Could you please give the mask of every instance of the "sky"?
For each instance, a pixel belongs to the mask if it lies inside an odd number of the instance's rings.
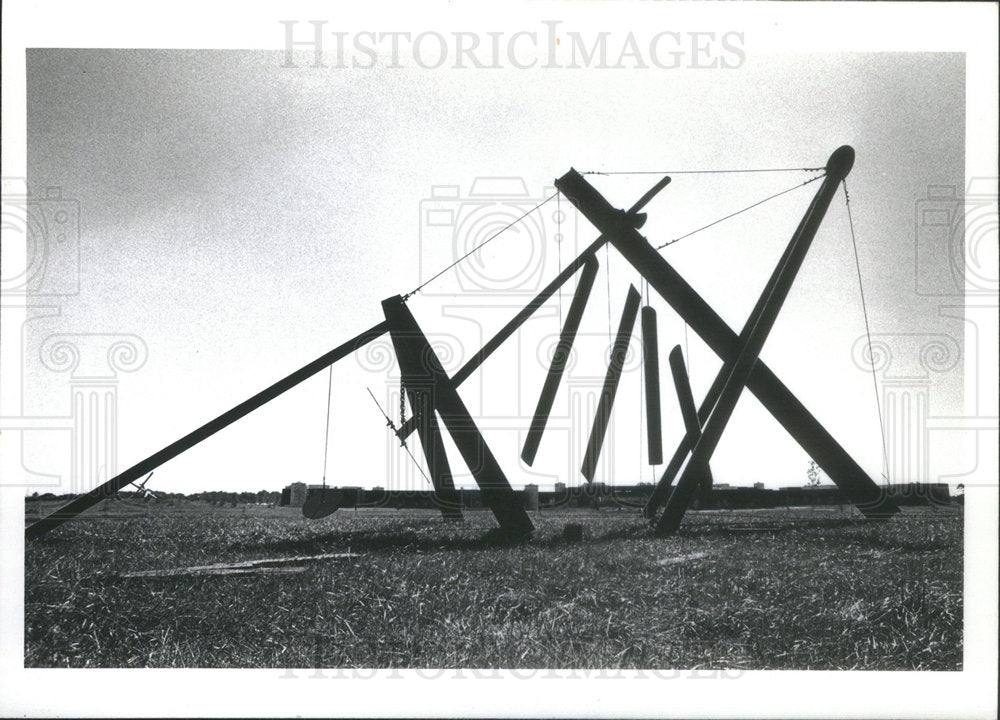
[[[77,292],[37,298],[24,329],[23,414],[63,417],[90,370],[54,371],[53,336],[65,337],[104,362],[109,344],[123,338],[139,349],[134,369],[115,373],[117,400],[108,465],[121,471],[382,319],[380,300],[410,291],[461,253],[552,194],[552,181],[570,168],[608,173],[586,176],[616,207],[628,207],[665,172],[673,182],[649,204],[643,234],[656,246],[815,176],[805,171],[692,174],[680,171],[820,167],[837,146],[851,144],[858,156],[848,181],[858,266],[843,192],[837,194],[761,356],[872,477],[880,482],[889,455],[891,480],[957,480],[975,464],[947,421],[964,413],[966,330],[950,254],[925,223],[925,209],[952,211],[965,182],[965,61],[962,53],[766,53],[720,36],[706,42],[717,67],[701,68],[688,50],[679,67],[596,68],[426,67],[433,52],[403,51],[395,68],[383,42],[375,67],[312,67],[308,47],[286,68],[284,51],[32,49],[27,54],[27,182],[35,197],[53,187],[79,208],[78,239]],[[367,389],[398,419],[398,380],[385,338],[333,367],[329,433],[324,372],[158,469],[152,487],[167,491],[278,489],[291,482],[417,488],[427,483],[390,434]],[[581,329],[576,358],[534,468],[519,462],[520,448],[573,281],[460,390],[513,484],[583,483],[579,470],[609,346],[630,283],[642,283],[621,256],[601,250],[601,268]],[[565,200],[552,200],[408,302],[452,373],[597,233]],[[660,250],[734,329],[739,330],[819,183],[813,183]],[[711,463],[717,483],[804,485],[809,457],[746,392]],[[613,485],[655,481],[660,472],[645,457],[637,326],[597,479]],[[648,298],[658,313],[665,454],[681,437],[682,425],[665,357],[672,346],[684,347],[696,400],[701,400],[722,364],[663,301]],[[69,430],[25,432],[22,464],[53,487],[90,487],[109,470],[103,466],[75,479]],[[856,267],[860,267],[871,335],[884,355],[875,377],[858,356],[867,331]],[[448,439],[449,456],[460,485],[472,481]],[[564,32],[557,51],[565,66],[574,40]],[[545,47],[516,57],[545,63]],[[368,59],[348,45],[348,64]],[[616,31],[608,41],[616,58],[622,35]],[[295,38],[311,37],[303,20]]]

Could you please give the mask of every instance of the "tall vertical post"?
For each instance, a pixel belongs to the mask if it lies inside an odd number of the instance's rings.
[[[401,297],[397,295],[383,301],[382,305],[405,387],[427,388],[427,395],[419,398],[424,413],[437,412],[470,470],[480,489],[483,500],[493,512],[501,528],[511,536],[526,536],[535,529],[518,496],[514,492],[436,354]]]

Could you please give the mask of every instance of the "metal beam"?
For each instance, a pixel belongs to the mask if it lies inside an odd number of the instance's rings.
[[[534,528],[518,497],[511,487],[494,455],[485,441],[434,350],[401,297],[397,295],[383,301],[382,305],[399,364],[404,385],[427,390],[427,401],[424,413],[437,412],[480,488],[482,499],[493,512],[501,528],[511,536],[523,536],[531,533]]]
[[[853,166],[854,150],[844,145],[832,154],[826,166],[827,174],[797,231],[789,242],[788,249],[773,286],[766,287],[752,313],[756,318],[745,344],[740,347],[734,363],[727,362],[720,374],[728,373],[718,401],[712,411],[700,437],[694,445],[689,461],[676,485],[656,526],[656,534],[660,537],[677,531],[701,476],[719,442],[769,334],[833,197]]]
[[[643,515],[648,520],[654,520],[658,510],[668,499],[671,491],[673,481],[680,470],[693,445],[690,436],[685,432],[675,451],[649,499],[644,506]],[[716,402],[723,386],[725,377],[718,377],[698,409],[699,422],[703,425]]]
[[[38,538],[101,501],[114,496],[121,488],[138,479],[256,409],[385,333],[388,328],[386,322],[381,322],[294,372],[168,446],[162,449],[96,488],[66,504],[50,515],[30,525],[25,532],[26,540],[30,541]]]
[[[463,520],[460,497],[455,487],[432,399],[434,389],[431,383],[404,383],[405,392],[417,424],[417,432],[427,463],[435,493],[435,501],[439,506],[445,519],[454,520]],[[413,342],[408,336],[390,332],[397,357],[408,350],[400,347],[400,343]]]
[[[641,322],[645,387],[647,426],[647,447],[650,465],[657,465],[663,462],[660,392],[656,311],[652,307],[646,306],[641,309]]]
[[[581,471],[588,482],[593,480],[613,406],[625,359],[638,311],[641,295],[634,286],[630,287],[612,350],[609,365],[596,412]]]
[[[669,463],[644,508],[644,516],[648,519],[653,520],[660,507],[666,503],[672,490],[672,484],[693,446],[694,442],[690,435],[685,433]],[[790,242],[784,250],[754,308],[746,321],[737,341],[739,347],[744,346],[763,309],[764,300],[773,290],[794,246]],[[699,432],[717,403],[736,358],[734,356],[725,362],[723,368],[716,377],[698,410]],[[808,215],[804,214],[794,234],[800,233]]]
[[[522,325],[563,285],[593,256],[595,252],[607,242],[607,238],[599,237],[576,258],[545,287],[474,355],[459,369],[451,380],[455,387],[459,386],[504,342]],[[412,418],[402,425],[398,434],[401,439],[409,436],[415,429],[415,423]]]
[[[574,341],[598,270],[598,260],[593,254],[586,258],[583,270],[567,315],[541,391],[521,455],[523,461],[530,467],[533,463],[573,346]]]
[[[609,240],[604,237],[598,237],[572,261],[516,315],[458,370],[452,379],[453,384],[458,387],[504,342],[525,322],[563,285]],[[641,227],[647,217],[639,211],[670,183],[670,177],[663,177],[628,210],[628,221],[635,227]],[[398,434],[401,439],[408,437],[416,428],[412,418],[402,425]]]
[[[555,181],[556,186],[646,279],[651,285],[723,360],[735,357],[739,347],[738,336],[708,304],[633,226],[625,212],[614,208],[574,169]],[[767,366],[763,361],[758,361],[749,375],[748,387],[767,409],[867,517],[887,517],[898,511],[897,507]]]

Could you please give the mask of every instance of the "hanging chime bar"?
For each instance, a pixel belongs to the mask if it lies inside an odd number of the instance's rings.
[[[630,286],[612,350],[609,365],[600,397],[588,443],[581,472],[589,483],[593,481],[612,410],[617,389],[623,369],[628,348],[638,311],[641,295],[634,286]]]
[[[658,342],[655,309],[647,305],[641,309],[641,323],[645,387],[648,464],[657,465],[663,462],[659,371],[658,358]]]
[[[596,256],[590,254],[585,261],[583,271],[570,306],[542,388],[521,455],[523,461],[530,467],[533,463],[570,355],[579,326],[596,277],[598,262]]]

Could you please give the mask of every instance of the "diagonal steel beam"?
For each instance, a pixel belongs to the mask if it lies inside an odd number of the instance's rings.
[[[708,304],[635,228],[624,211],[613,208],[576,170],[571,170],[555,182],[556,186],[647,280],[650,284],[724,361],[736,356],[739,348],[739,337]],[[758,359],[750,373],[747,386],[768,410],[867,517],[888,517],[899,509],[768,367]]]
[[[452,380],[456,387],[460,385],[504,342],[525,322],[563,285],[604,245],[608,242],[608,238],[598,237],[542,290],[457,371]],[[663,177],[628,210],[628,221],[635,227],[641,227],[646,219],[646,215],[638,212],[672,181],[670,177]],[[398,435],[402,440],[408,437],[415,430],[415,422],[413,417],[400,427]]]
[[[278,396],[385,333],[388,328],[385,322],[381,322],[294,372],[168,446],[150,456],[98,487],[66,504],[48,516],[30,525],[25,531],[26,541],[34,540],[104,499],[112,497],[122,488],[270,401]]]
[[[522,325],[563,285],[575,274],[580,267],[584,266],[597,250],[607,242],[607,238],[599,237],[576,258],[544,288],[455,373],[452,383],[457,387],[472,375],[478,367]],[[398,434],[401,439],[408,437],[415,429],[415,420],[411,418],[402,425]]]
[[[677,531],[703,472],[719,442],[769,334],[809,249],[825,213],[840,183],[851,170],[854,160],[854,150],[844,145],[832,155],[827,165],[827,176],[798,229],[790,241],[774,283],[765,288],[752,314],[754,320],[748,337],[737,353],[735,363],[727,362],[720,374],[727,376],[722,391],[701,435],[694,444],[688,464],[677,483],[656,526],[656,534],[660,537]]]
[[[432,402],[433,386],[429,383],[419,384],[416,381],[403,385],[417,424],[417,432],[427,463],[435,494],[435,501],[439,506],[445,519],[459,520],[463,518],[460,496],[456,490],[440,430],[437,416]],[[405,335],[392,334],[392,340],[398,358],[405,350],[399,347],[400,342],[409,342]]]
[[[672,484],[694,444],[690,435],[685,433],[668,465],[656,486],[644,509],[644,516],[648,519],[653,520],[660,507],[667,502],[672,490]],[[793,246],[790,242],[784,250],[754,308],[744,325],[737,341],[739,347],[744,346],[763,309],[764,301],[770,294],[776,285],[782,269],[790,256]],[[731,371],[736,358],[734,356],[725,362],[723,367],[716,377],[698,410],[699,430],[704,425],[719,399],[727,377]],[[793,237],[801,232],[808,215],[807,213],[800,221]]]
[[[644,507],[643,514],[647,520],[653,520],[660,507],[666,502],[672,489],[672,484],[693,445],[691,437],[685,432],[654,490]],[[711,410],[715,406],[726,378],[720,376],[710,389],[702,403],[698,408],[697,414],[700,425],[704,424]]]
[[[574,341],[597,273],[598,263],[596,256],[590,255],[587,259],[564,323],[530,426],[521,455],[523,461],[530,467],[533,463],[573,346]]]
[[[581,471],[588,482],[593,481],[617,390],[638,311],[641,296],[634,286],[630,287],[612,350],[609,365],[598,404]]]
[[[482,499],[493,512],[501,528],[512,536],[530,535],[534,528],[518,497],[511,487],[494,455],[485,441],[434,350],[401,297],[397,295],[382,301],[382,305],[405,386],[426,389],[426,404],[421,400],[425,414],[437,411],[480,489]]]

